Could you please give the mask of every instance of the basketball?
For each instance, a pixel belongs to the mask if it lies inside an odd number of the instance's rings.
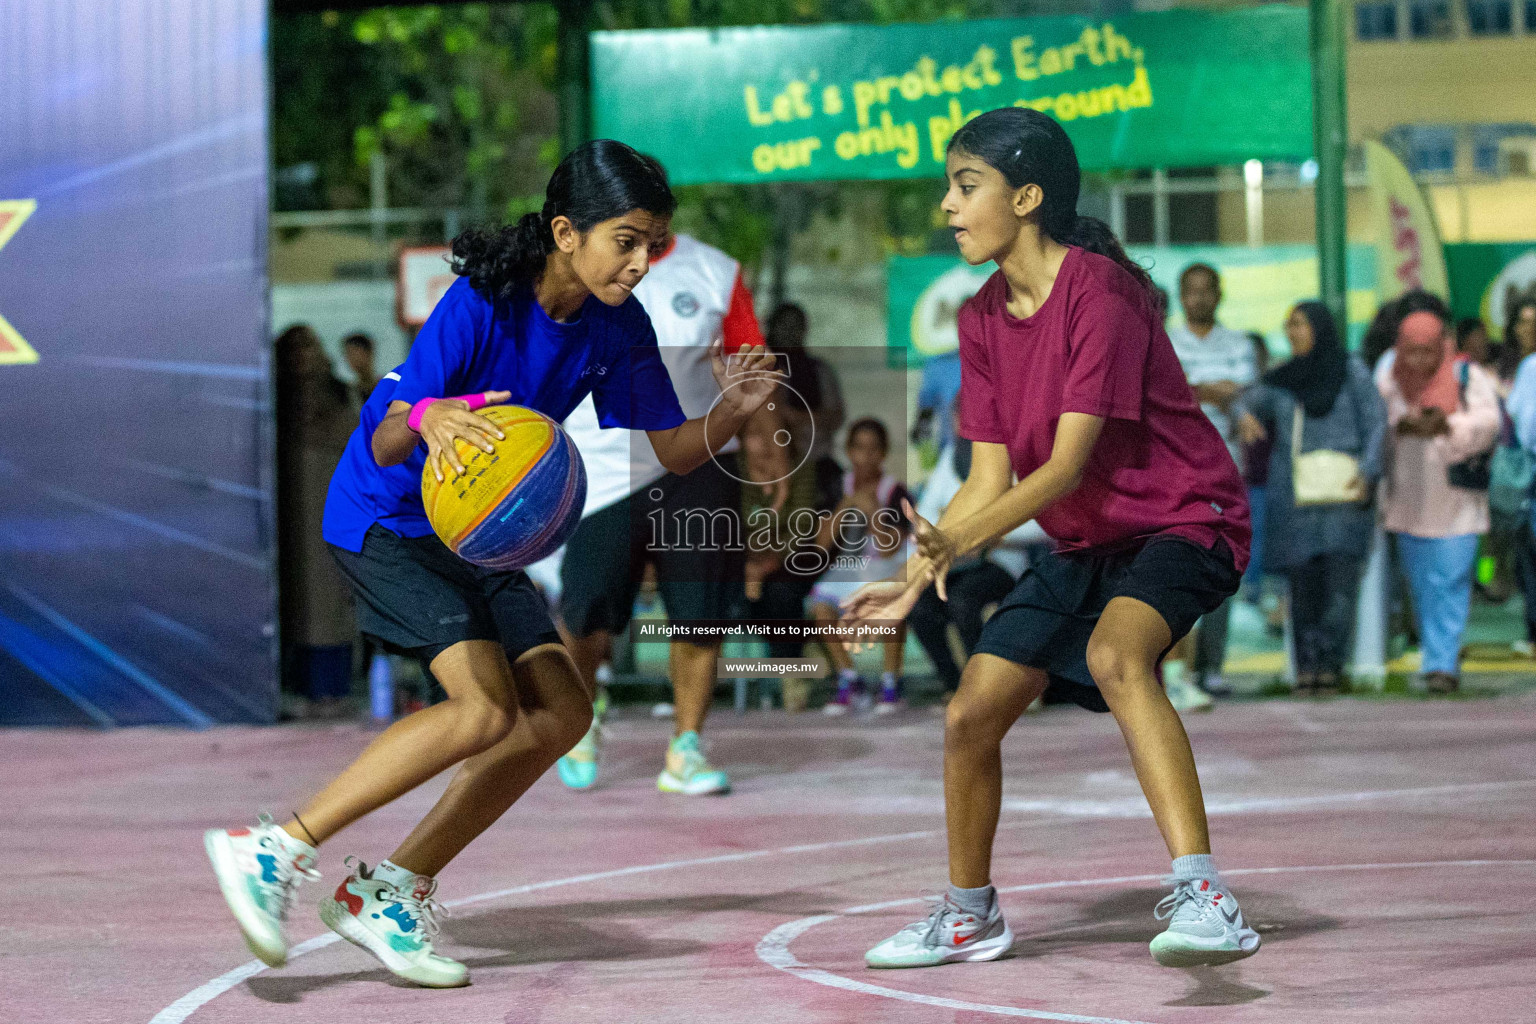
[[[465,560],[486,568],[502,571],[520,570],[558,550],[577,526],[583,510],[587,487],[586,473],[579,451],[559,423],[534,410],[513,404],[478,409],[479,414],[495,423],[506,435],[490,454],[456,438],[457,453],[466,473],[438,482],[428,465],[422,473],[422,495],[429,521],[444,544]]]

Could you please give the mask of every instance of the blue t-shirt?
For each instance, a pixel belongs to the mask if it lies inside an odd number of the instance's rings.
[[[552,320],[527,288],[497,307],[462,278],[448,289],[417,336],[406,360],[378,384],[363,407],[360,425],[351,437],[330,483],[323,521],[324,540],[345,550],[360,551],[368,528],[376,522],[405,538],[432,534],[421,499],[421,480],[427,447],[421,442],[403,464],[383,468],[373,460],[372,436],[394,400],[412,404],[426,397],[446,397],[490,391],[511,391],[509,403],[535,409],[559,423],[591,392],[601,426],[643,430],[671,429],[686,421],[659,353],[656,336],[647,313],[634,297],[613,308],[590,295],[574,320],[564,323]]]

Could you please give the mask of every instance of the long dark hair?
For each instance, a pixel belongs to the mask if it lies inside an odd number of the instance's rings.
[[[1522,351],[1519,340],[1516,336],[1516,325],[1524,308],[1536,305],[1536,297],[1527,296],[1507,304],[1506,321],[1497,367],[1501,379],[1510,380],[1515,376],[1521,362],[1528,353]]]
[[[471,229],[460,234],[452,243],[452,268],[455,274],[469,278],[471,285],[493,302],[509,299],[516,290],[535,281],[543,273],[546,257],[556,249],[550,222],[557,216],[567,216],[578,231],[586,232],[599,223],[639,209],[657,216],[670,216],[677,206],[664,170],[657,161],[614,139],[598,139],[580,145],[561,160],[548,182],[543,210],[526,214],[514,223],[495,230]]]
[[[1150,297],[1155,295],[1153,283],[1146,270],[1128,256],[1108,225],[1096,218],[1081,216],[1076,213],[1081,184],[1081,172],[1073,144],[1060,124],[1046,114],[1031,108],[1005,107],[983,113],[960,128],[949,140],[947,151],[958,150],[979,158],[1000,172],[1011,187],[1016,189],[1032,183],[1040,187],[1044,196],[1039,211],[1041,229],[1059,244],[1079,247],[1114,260],[1135,277]]]

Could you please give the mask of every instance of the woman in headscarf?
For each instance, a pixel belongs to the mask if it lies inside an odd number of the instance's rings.
[[[1399,326],[1393,360],[1378,367],[1377,383],[1386,404],[1390,433],[1387,482],[1383,497],[1385,528],[1395,534],[1397,549],[1411,589],[1421,643],[1421,669],[1426,686],[1433,693],[1453,692],[1459,686],[1459,651],[1469,612],[1473,572],[1480,536],[1491,527],[1487,483],[1455,467],[1490,451],[1501,426],[1496,377],[1456,353],[1455,339],[1446,320],[1427,310],[1408,315]]]
[[[1328,695],[1344,689],[1343,666],[1349,650],[1361,570],[1374,528],[1372,497],[1381,474],[1385,415],[1382,401],[1362,360],[1346,353],[1335,322],[1324,304],[1309,300],[1292,309],[1285,324],[1293,358],[1267,374],[1238,400],[1234,408],[1244,444],[1272,438],[1266,501],[1266,550],[1274,568],[1288,577],[1294,634],[1295,688],[1298,695]],[[1331,503],[1297,505],[1294,469],[1297,457],[1321,450],[1343,453],[1357,460],[1358,473]]]

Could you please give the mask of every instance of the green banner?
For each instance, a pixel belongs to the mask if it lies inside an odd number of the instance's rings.
[[[1458,317],[1478,317],[1484,320],[1494,340],[1501,340],[1508,310],[1515,302],[1528,296],[1536,296],[1536,241],[1493,243],[1458,243],[1444,245],[1454,315]]]
[[[1272,356],[1283,357],[1289,352],[1282,325],[1289,310],[1296,302],[1317,297],[1318,273],[1315,247],[1304,245],[1269,245],[1256,248],[1208,245],[1161,247],[1127,246],[1127,251],[1170,296],[1169,326],[1183,322],[1178,300],[1178,275],[1196,261],[1214,266],[1223,278],[1223,298],[1217,317],[1227,326],[1264,335]],[[992,262],[975,268],[952,256],[932,255],[915,257],[891,257],[888,261],[888,345],[914,366],[926,358],[954,351],[959,346],[954,314],[997,268]],[[1348,247],[1348,332],[1351,344],[1358,344],[1375,313],[1376,253],[1371,245],[1355,244]]]
[[[1098,18],[1076,16],[877,26],[847,25],[599,32],[590,37],[594,134],[624,140],[661,159],[677,183],[941,177],[947,140],[966,121],[983,111],[1008,105],[1029,106],[1050,113],[1068,129],[1084,169],[1172,167],[1239,163],[1251,158],[1302,160],[1312,155],[1308,11],[1285,4],[1221,12],[1179,10]]]

